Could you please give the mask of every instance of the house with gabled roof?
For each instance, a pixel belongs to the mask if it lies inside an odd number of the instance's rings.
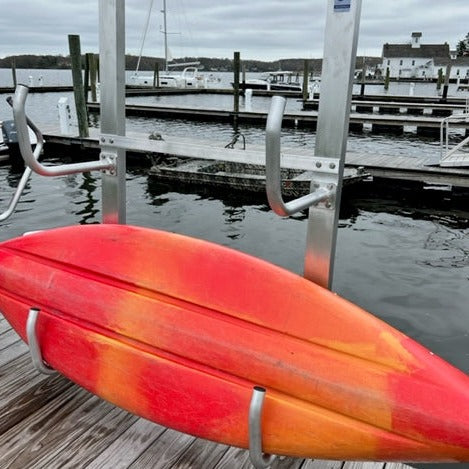
[[[462,80],[467,81],[469,78],[469,56],[462,56],[458,57],[451,61],[452,68],[450,74],[450,79],[455,81]]]
[[[384,75],[389,67],[390,78],[397,79],[436,79],[438,74],[438,69],[435,64],[445,61],[450,61],[450,49],[448,44],[421,44],[422,32],[412,32],[410,43],[404,44],[384,44],[382,56],[382,71]]]

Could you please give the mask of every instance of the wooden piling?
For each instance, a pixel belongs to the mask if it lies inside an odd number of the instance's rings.
[[[361,81],[361,85],[360,96],[364,96],[365,95],[365,91],[366,73],[366,61],[364,56],[363,59],[362,72]]]
[[[239,86],[240,64],[240,52],[234,52],[233,66],[234,78],[233,84],[234,88],[234,104],[233,108],[235,121],[237,120],[237,115],[239,112],[239,91],[240,87]]]
[[[446,101],[448,92],[450,75],[451,71],[451,64],[448,64],[446,68],[445,78],[444,83],[442,99],[445,101]]]
[[[91,95],[91,99],[94,103],[95,102],[97,101],[97,92],[96,88],[97,76],[97,59],[95,55],[96,54],[90,54],[89,59],[89,73],[90,81]]]
[[[307,100],[309,96],[309,61],[305,58],[304,63],[303,81],[302,90],[303,102]]]
[[[154,69],[153,84],[153,88],[158,87],[158,88],[160,87],[159,72],[159,62],[155,60]]]
[[[443,71],[440,67],[438,70],[437,86],[436,84],[437,91],[438,90],[440,90],[443,82]]]
[[[390,77],[390,70],[388,66],[386,69],[386,71],[384,83],[384,89],[387,91],[389,89]]]
[[[16,66],[16,61],[15,57],[12,57],[11,60],[11,66],[12,74],[13,86],[15,89],[17,85]]]
[[[88,137],[89,135],[86,104],[84,97],[84,91],[82,75],[80,38],[79,35],[68,35],[69,46],[71,61],[72,73],[72,77],[76,110],[78,122],[79,134],[80,137]]]
[[[84,97],[86,103],[88,101],[89,85],[89,73],[90,53],[86,53],[84,57]]]

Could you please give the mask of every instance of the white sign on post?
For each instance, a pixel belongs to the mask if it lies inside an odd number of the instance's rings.
[[[353,0],[334,0],[334,11],[337,12],[343,12],[350,11],[351,5],[351,1]]]

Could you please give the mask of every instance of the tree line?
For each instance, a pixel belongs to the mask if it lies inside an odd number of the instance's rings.
[[[16,68],[37,69],[69,69],[71,65],[70,56],[54,55],[20,55],[10,56],[0,59],[0,68],[11,68],[14,63]],[[241,61],[243,68],[248,72],[267,72],[279,70],[298,71],[303,71],[304,65],[304,59],[300,58],[295,58],[291,59],[282,59],[274,61],[246,60]],[[196,61],[200,62],[200,69],[207,71],[224,71],[229,72],[233,70],[233,60],[228,58],[185,57],[176,60],[171,63],[177,63],[192,62]],[[153,71],[158,63],[160,71],[164,69],[164,59],[146,56],[142,56],[140,60],[139,69],[142,70]],[[319,74],[321,70],[322,63],[322,59],[308,59],[310,73]],[[130,55],[126,55],[126,70],[135,70],[137,66],[138,56]],[[380,59],[371,57],[367,57],[365,62],[375,61]],[[82,59],[83,67],[85,62],[85,57],[83,54]],[[357,58],[357,66],[362,59],[364,58]]]

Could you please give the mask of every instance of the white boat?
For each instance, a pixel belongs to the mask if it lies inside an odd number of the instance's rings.
[[[198,68],[199,62],[181,63],[168,63],[171,61],[169,52],[167,36],[168,38],[166,15],[167,15],[166,0],[163,0],[163,8],[162,10],[164,22],[164,29],[161,31],[164,35],[165,63],[165,71],[158,76],[159,83],[155,83],[155,77],[152,75],[141,75],[138,71],[144,43],[147,31],[152,8],[153,4],[153,0],[150,3],[150,4],[140,50],[140,53],[135,73],[130,79],[131,85],[140,86],[157,86],[165,88],[206,88],[206,81],[204,76],[198,72]],[[172,72],[168,69],[186,67],[180,72]]]
[[[241,89],[250,89],[279,91],[291,91],[302,92],[303,84],[303,76],[300,72],[284,71],[277,71],[275,72],[270,72],[262,75],[257,79],[249,79],[239,85]],[[319,83],[320,78],[316,77],[313,77],[313,83]],[[309,83],[310,90],[313,84]]]
[[[172,72],[166,71],[159,75],[159,84],[155,82],[155,86],[166,88],[206,88],[206,81],[204,76],[199,73],[196,66],[187,66],[180,72]],[[138,86],[153,86],[155,79],[153,75],[141,75],[137,73],[132,75],[130,79],[131,85]],[[175,66],[180,66],[187,65],[189,64],[172,64]]]

